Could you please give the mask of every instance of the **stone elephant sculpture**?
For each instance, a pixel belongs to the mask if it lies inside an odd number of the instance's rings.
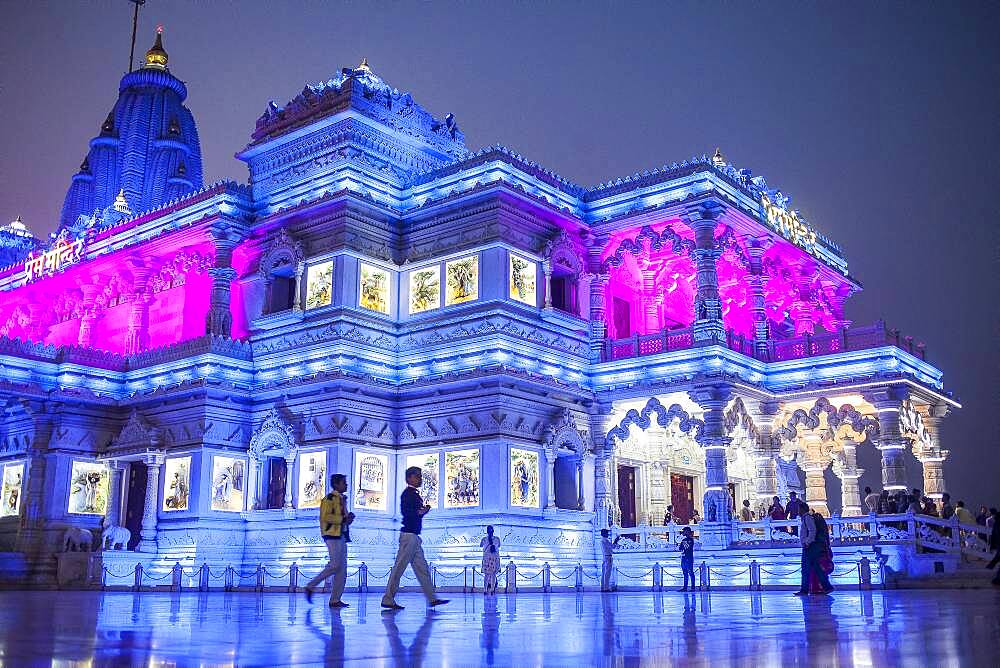
[[[91,551],[93,540],[93,534],[89,530],[77,527],[68,527],[64,533],[62,543],[64,552],[87,552]]]
[[[101,550],[125,550],[131,538],[131,531],[125,527],[115,526],[108,526],[103,529],[101,540]]]

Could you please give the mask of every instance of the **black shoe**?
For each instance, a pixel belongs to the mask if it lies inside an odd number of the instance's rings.
[[[345,603],[341,601],[336,601],[328,603],[328,607],[335,609],[349,607],[349,604]]]
[[[686,587],[679,590],[677,591],[682,592],[686,592],[689,590]]]
[[[795,591],[793,595],[798,596],[807,596],[809,592],[804,590]]]
[[[405,607],[400,605],[396,603],[388,604],[382,602],[381,607],[390,610],[401,610]]]
[[[306,596],[307,603],[312,603],[313,594],[313,590],[309,587],[305,587],[304,591]]]
[[[445,604],[449,602],[449,599],[435,599],[429,603],[429,607],[434,607],[439,606]]]

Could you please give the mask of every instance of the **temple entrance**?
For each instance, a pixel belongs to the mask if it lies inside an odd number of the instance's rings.
[[[282,508],[285,503],[285,495],[287,472],[287,464],[285,458],[275,457],[271,457],[267,459],[267,503],[266,508],[271,509]]]
[[[627,527],[633,527],[637,525],[636,501],[636,467],[619,465],[617,469],[617,479],[618,501],[621,514],[620,526]]]
[[[680,524],[688,524],[693,513],[694,507],[694,478],[690,476],[672,473],[670,476],[671,496],[670,504],[674,506],[672,515],[675,523]]]
[[[133,551],[141,539],[140,534],[144,512],[147,483],[147,468],[142,462],[134,461],[129,463],[128,482],[126,493],[126,505],[124,526],[132,533],[127,548]]]
[[[577,509],[579,504],[576,476],[576,462],[574,456],[561,456],[556,459],[554,469],[555,507],[566,509]]]

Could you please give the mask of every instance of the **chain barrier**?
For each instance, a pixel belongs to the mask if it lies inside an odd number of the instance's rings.
[[[520,578],[528,580],[532,580],[537,578],[542,575],[543,571],[541,570],[534,575],[529,575],[525,574],[522,570],[518,569],[517,574]]]
[[[790,571],[783,573],[776,571],[770,571],[762,567],[761,566],[761,571],[767,574],[771,575],[775,575],[779,577],[785,577],[801,571],[801,567],[798,567]]]
[[[616,574],[620,575],[629,579],[642,579],[653,574],[653,568],[639,575],[630,575],[619,569],[615,568]]]
[[[149,573],[144,571],[143,576],[145,579],[149,579],[155,581],[162,581],[169,577],[170,577],[174,574],[173,570],[169,570],[171,571],[166,572],[163,576],[159,577],[154,576]]]
[[[121,574],[117,574],[113,572],[106,565],[103,569],[105,575],[109,575],[115,578],[126,578],[135,576],[136,571],[135,567],[127,573]]]
[[[744,569],[736,572],[728,574],[722,571],[709,567],[709,572],[723,577],[734,578],[738,577],[750,571],[750,566]]]
[[[550,573],[552,577],[561,580],[567,580],[570,578],[575,576],[576,572],[575,570],[569,572],[566,576],[563,577],[554,572]]]
[[[464,571],[459,571],[450,576],[439,570],[436,571],[436,574],[445,579],[455,579],[466,574]]]

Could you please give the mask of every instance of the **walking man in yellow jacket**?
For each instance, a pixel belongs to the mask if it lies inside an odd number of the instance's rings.
[[[321,532],[329,553],[329,563],[318,575],[305,586],[307,601],[311,602],[314,591],[325,579],[333,575],[333,585],[329,604],[331,608],[349,607],[341,599],[346,584],[347,564],[347,544],[349,540],[349,526],[355,518],[354,512],[346,512],[346,501],[344,495],[348,489],[346,475],[337,473],[331,476],[332,492],[322,499],[319,516]]]

